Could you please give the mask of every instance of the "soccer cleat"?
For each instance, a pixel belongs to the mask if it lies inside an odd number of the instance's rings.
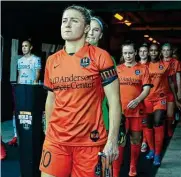
[[[152,150],[150,150],[148,154],[146,156],[147,159],[149,160],[154,158],[154,151]]]
[[[147,150],[147,143],[143,142],[142,143],[141,148],[141,152],[146,152]]]
[[[129,176],[132,177],[137,176],[137,174],[136,167],[134,166],[130,166]]]
[[[12,140],[8,142],[8,145],[12,146],[16,146],[17,144],[17,137],[13,137],[13,139]]]
[[[1,160],[5,159],[6,157],[6,150],[4,145],[1,141]]]
[[[154,158],[153,165],[156,166],[160,166],[161,164],[161,159],[160,155],[155,155]]]

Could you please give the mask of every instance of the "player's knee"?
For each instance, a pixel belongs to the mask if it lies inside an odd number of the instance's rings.
[[[142,136],[141,138],[141,136],[139,137],[132,137],[130,138],[131,144],[132,144],[136,145],[141,143]]]
[[[154,123],[154,127],[159,127],[164,125],[164,120],[159,120],[161,121],[158,121]]]
[[[174,112],[172,111],[167,111],[167,117],[173,117],[174,116]]]

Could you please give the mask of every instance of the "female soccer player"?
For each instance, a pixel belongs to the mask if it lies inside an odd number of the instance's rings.
[[[33,54],[32,53],[33,46],[30,40],[24,40],[22,43],[22,49],[23,57],[21,57],[18,61],[17,66],[18,64],[18,79],[17,83],[20,84],[28,84],[38,83],[39,77],[40,77],[41,65],[41,58]],[[17,134],[15,118],[15,114],[13,111],[13,124],[14,136],[12,140],[8,142],[8,145],[17,145]],[[14,91],[13,89],[13,99],[15,98]],[[14,111],[15,109],[15,102],[14,104]]]
[[[118,152],[117,137],[119,129],[121,113],[119,94],[119,84],[113,62],[109,54],[105,51],[89,44],[85,42],[87,34],[90,28],[90,21],[91,19],[89,10],[80,6],[70,6],[63,12],[61,28],[61,33],[62,37],[65,41],[65,45],[63,49],[52,55],[48,59],[46,64],[45,73],[44,85],[48,92],[46,103],[46,135],[43,147],[42,156],[40,164],[40,169],[42,172],[42,177],[67,177],[71,176],[76,177],[96,177],[95,168],[97,173],[99,168],[96,168],[98,163],[98,152],[103,151],[106,156],[106,165],[108,169],[109,163],[118,158]],[[109,104],[109,134],[107,139],[107,135],[102,116],[102,101],[105,93]]]
[[[148,65],[149,60],[148,53],[148,45],[145,43],[144,43],[140,46],[139,50],[139,54],[138,52],[140,60],[139,62],[144,65]],[[141,148],[141,152],[146,152],[147,150],[147,144],[145,132],[147,127],[146,123],[147,119],[147,114],[146,114],[144,119],[143,120],[143,138]]]
[[[99,44],[99,42],[102,38],[104,34],[105,28],[106,25],[100,17],[95,16],[91,18],[90,29],[87,36],[87,42],[88,42],[93,45],[98,46]],[[113,177],[119,177],[120,171],[121,166],[123,162],[123,156],[124,146],[123,148],[121,144],[119,147],[119,158],[113,162]],[[104,121],[106,128],[107,132],[109,129],[109,116],[108,105],[108,101],[106,97],[105,96],[102,105],[103,115]],[[116,67],[116,63],[112,56],[112,59]]]
[[[150,150],[150,151],[146,156],[147,159],[154,159],[153,164],[158,167],[161,163],[161,153],[163,144],[164,136],[164,125],[166,113],[166,107],[167,103],[166,98],[168,78],[169,80],[169,84],[173,91],[174,89],[174,85],[172,80],[171,77],[173,74],[172,70],[169,64],[170,63],[167,63],[162,60],[160,60],[158,56],[159,52],[158,46],[156,44],[152,44],[149,49],[149,53],[151,61],[150,61],[148,66],[151,79],[151,83],[153,84],[153,88],[151,89],[150,93],[146,99],[145,98],[145,103],[146,107],[149,112],[152,112],[152,116],[150,113],[147,119],[147,123],[146,138],[147,139]]]
[[[173,70],[174,77],[176,82],[177,94],[178,99],[180,98],[181,96],[181,82],[180,78],[181,66],[179,61],[174,58],[171,57],[172,53],[172,49],[170,44],[169,43],[165,43],[162,47],[161,56],[163,60],[164,61],[170,63],[171,66]],[[177,98],[174,98],[174,96],[172,92],[169,87],[169,84],[166,85],[168,86],[167,93],[167,112],[166,127],[167,132],[166,132],[168,137],[172,137],[173,135],[173,125],[174,119],[175,101],[173,100],[177,99]],[[177,100],[176,101],[177,103]]]
[[[135,58],[136,54],[135,44],[133,42],[127,41],[122,46],[122,54],[123,64],[117,66],[117,70],[120,83],[120,89],[121,97],[122,108],[126,118],[126,127],[129,131],[131,143],[131,160],[130,167],[129,176],[136,176],[137,172],[136,168],[138,159],[140,152],[141,141],[142,129],[142,121],[144,114],[144,106],[143,101],[147,96],[149,93],[151,87],[149,75],[147,66],[141,64],[136,62]]]

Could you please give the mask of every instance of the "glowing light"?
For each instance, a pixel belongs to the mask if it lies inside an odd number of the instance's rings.
[[[150,37],[148,40],[153,41],[153,38]]]
[[[145,38],[148,38],[150,36],[148,35],[144,35]]]
[[[116,18],[121,21],[122,19],[123,21],[123,16],[121,16],[121,15],[117,13],[113,16]]]
[[[127,26],[130,26],[131,24],[132,23],[129,22],[125,23]]]

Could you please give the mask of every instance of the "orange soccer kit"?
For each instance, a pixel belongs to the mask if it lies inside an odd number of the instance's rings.
[[[40,166],[40,170],[48,174],[58,177],[83,177],[95,177],[100,172],[96,171],[98,162],[98,152],[102,151],[107,139],[107,135],[103,120],[102,109],[102,103],[104,96],[103,87],[114,81],[117,77],[113,62],[110,55],[105,51],[97,47],[87,44],[73,55],[68,55],[64,49],[50,56],[47,61],[45,70],[44,87],[48,90],[54,92],[55,96],[55,101],[53,111],[50,118],[44,143]]]
[[[150,81],[149,74],[147,66],[137,63],[136,65],[132,67],[128,67],[123,64],[122,64],[117,67],[117,71],[120,84],[120,91],[122,107],[124,114],[126,118],[126,128],[131,131],[142,131],[142,119],[143,119],[145,115],[144,110],[144,105],[142,102],[134,109],[129,109],[127,106],[129,102],[135,99],[140,95],[142,91],[144,86],[151,86]],[[131,161],[130,165],[132,166],[136,166],[140,152],[140,144],[131,144]],[[114,177],[118,177],[120,172],[120,167],[122,163],[122,161],[115,161],[115,163],[113,163],[113,171]],[[123,156],[123,149],[125,147],[120,147],[120,151],[122,152],[119,156]],[[119,157],[119,159],[123,160],[123,158]]]
[[[151,86],[150,81],[149,74],[147,66],[146,66],[139,64],[139,63],[132,67],[128,67],[123,64],[117,67],[117,70],[120,83],[120,88],[121,98],[122,108],[125,115],[127,119],[127,124],[126,122],[127,129],[129,129],[132,131],[141,131],[142,129],[142,120],[145,115],[144,105],[142,101],[135,109],[131,109],[127,108],[128,103],[136,98],[141,94],[143,87],[148,85]]]
[[[173,58],[169,61],[164,61],[165,63],[169,63],[170,67],[172,71],[173,76],[174,75],[173,79],[174,79],[175,86],[177,87],[176,80],[176,74],[177,72],[181,72],[181,63],[177,60]],[[174,102],[174,96],[170,89],[168,82],[167,83],[166,87],[167,85],[167,102]]]
[[[169,63],[171,68],[174,75],[173,79],[175,86],[176,91],[177,89],[177,84],[176,77],[176,73],[181,72],[181,65],[179,61],[173,58],[169,61],[164,61],[167,63]],[[165,130],[167,131],[165,131],[169,137],[172,137],[173,135],[173,124],[172,124],[174,120],[174,114],[172,115],[167,115],[167,118],[165,124]],[[168,82],[167,83],[167,102],[172,102],[173,104],[174,100],[174,96],[170,89]]]
[[[166,112],[166,107],[167,103],[166,96],[167,90],[168,76],[172,76],[174,74],[173,73],[169,64],[162,61],[160,61],[153,63],[154,62],[150,62],[148,66],[151,80],[152,85],[153,83],[153,87],[150,91],[150,93],[148,96],[145,100],[145,105],[148,113],[152,113],[156,111],[157,110],[165,110]],[[159,126],[154,127],[154,130],[149,128],[146,131],[146,139],[147,139],[150,150],[154,151],[155,148],[155,153],[156,155],[160,155],[163,143],[164,135],[164,129],[163,125],[159,125]],[[154,149],[154,145],[155,143],[155,147]],[[155,134],[155,136],[152,135]]]
[[[147,128],[147,118],[149,113],[146,112],[146,108],[145,111],[145,116],[142,121],[142,126],[143,136],[142,134],[143,138],[142,142],[146,143],[147,142],[145,133]],[[143,65],[144,65],[148,67],[149,63],[150,62],[145,62],[147,63],[139,63]],[[143,151],[142,150],[142,152],[143,152]]]

